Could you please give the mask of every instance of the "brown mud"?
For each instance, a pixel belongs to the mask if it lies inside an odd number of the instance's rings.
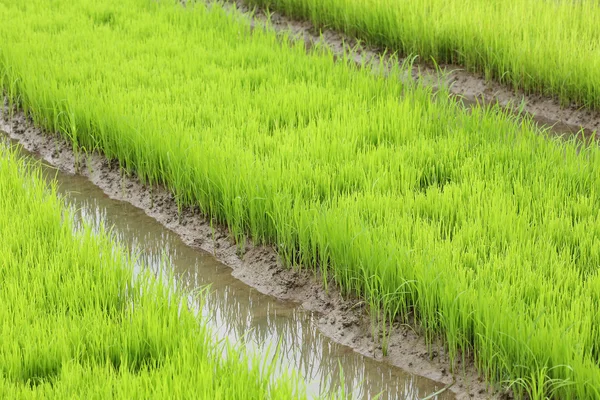
[[[516,114],[527,113],[542,127],[552,127],[552,135],[567,136],[578,134],[583,130],[584,136],[599,139],[600,123],[600,110],[593,110],[575,105],[562,106],[557,99],[541,95],[527,94],[522,91],[515,91],[506,86],[493,81],[486,80],[481,74],[470,72],[458,65],[444,64],[434,65],[426,60],[416,60],[412,69],[411,78],[437,89],[441,84],[448,87],[451,95],[460,99],[467,106],[475,104],[497,104],[506,110]],[[385,50],[368,45],[348,35],[329,29],[319,29],[310,22],[293,19],[275,11],[266,12],[260,8],[250,8],[245,0],[222,0],[217,2],[227,9],[236,8],[249,16],[253,27],[265,27],[267,23],[278,33],[288,33],[293,38],[304,41],[308,50],[319,43],[324,44],[337,55],[352,54],[352,60],[360,65],[371,62],[376,65],[382,61],[389,62],[390,58]],[[404,59],[400,58],[398,62],[402,63]]]
[[[0,130],[41,159],[62,171],[85,176],[111,198],[129,203],[140,209],[171,231],[177,234],[186,245],[211,253],[217,260],[231,268],[233,276],[264,294],[283,300],[298,303],[305,309],[319,314],[316,325],[322,333],[336,342],[349,347],[360,354],[401,368],[409,373],[442,383],[447,387],[446,393],[458,399],[495,399],[506,398],[510,395],[490,388],[476,370],[472,360],[456,361],[453,375],[446,352],[441,344],[427,345],[417,326],[395,325],[388,339],[388,354],[384,357],[380,337],[373,338],[371,320],[366,306],[359,299],[343,298],[335,287],[325,291],[318,277],[309,271],[289,269],[283,266],[274,248],[266,246],[258,246],[248,243],[244,254],[240,257],[237,246],[230,237],[225,227],[212,225],[196,208],[185,208],[179,213],[173,195],[164,188],[143,186],[134,176],[127,176],[116,166],[111,164],[99,153],[81,155],[78,161],[70,144],[56,135],[41,131],[21,112],[8,113],[6,100],[0,116]]]

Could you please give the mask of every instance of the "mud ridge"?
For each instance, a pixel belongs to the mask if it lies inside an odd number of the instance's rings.
[[[440,64],[436,67],[426,60],[417,60],[412,69],[411,78],[434,88],[438,87],[441,83],[449,87],[451,95],[462,100],[465,105],[482,104],[497,104],[503,108],[516,114],[527,113],[541,126],[551,128],[554,134],[567,136],[579,133],[583,129],[586,137],[594,136],[600,139],[600,111],[574,105],[562,106],[557,99],[543,95],[527,94],[522,91],[517,91],[496,82],[486,80],[483,75],[467,71],[464,67],[450,64]],[[278,12],[255,7],[249,7],[246,0],[204,0],[210,4],[216,2],[229,11],[234,7],[248,16],[251,20],[252,26],[265,28],[268,24],[279,34],[287,33],[297,40],[304,40],[308,50],[318,43],[327,45],[335,55],[352,54],[353,61],[360,65],[367,61],[376,64],[390,61],[389,52],[384,49],[367,45],[357,39],[343,33],[329,29],[320,29],[308,21],[293,19]],[[400,58],[398,62],[402,63],[404,59]]]
[[[318,276],[309,271],[290,269],[283,266],[274,247],[256,246],[248,241],[244,254],[240,257],[238,249],[225,227],[212,225],[196,208],[184,208],[180,214],[173,195],[163,187],[148,187],[139,182],[135,176],[128,176],[114,163],[110,163],[102,154],[94,153],[76,156],[70,144],[56,134],[49,134],[34,126],[31,120],[21,112],[7,112],[7,99],[0,111],[0,129],[26,149],[53,166],[67,173],[84,175],[111,198],[132,204],[181,237],[185,244],[212,254],[218,260],[231,268],[233,276],[264,294],[283,300],[299,303],[305,309],[318,314],[317,327],[323,334],[363,355],[400,367],[410,373],[428,378],[449,386],[449,390],[459,399],[497,399],[506,398],[507,394],[502,394],[489,387],[478,374],[471,359],[463,363],[457,361],[452,375],[447,354],[441,344],[427,345],[422,336],[418,334],[418,326],[395,325],[388,340],[389,345],[388,356],[383,355],[380,338],[373,338],[372,327],[367,308],[359,299],[343,298],[335,286],[325,291]]]

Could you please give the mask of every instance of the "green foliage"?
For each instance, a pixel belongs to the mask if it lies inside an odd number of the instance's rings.
[[[216,222],[227,224],[238,241],[248,234],[255,242],[274,244],[290,266],[303,266],[319,272],[326,284],[334,282],[345,291],[362,297],[372,307],[375,324],[416,319],[429,341],[442,336],[453,359],[473,356],[490,383],[506,383],[537,398],[553,395],[559,399],[593,398],[600,383],[599,357],[600,241],[600,151],[595,145],[550,140],[529,121],[517,121],[494,108],[465,111],[442,91],[434,97],[427,88],[403,86],[394,76],[404,72],[397,68],[386,78],[368,68],[360,69],[320,47],[307,54],[303,44],[278,39],[273,31],[253,28],[237,11],[229,15],[219,6],[187,6],[147,0],[68,0],[15,2],[0,0],[0,74],[6,93],[47,130],[59,132],[79,149],[99,150],[147,183],[167,185],[182,205],[196,205]]]
[[[248,4],[271,8],[296,18],[308,19],[320,27],[337,29],[376,45],[405,54],[418,54],[421,60],[462,65],[469,70],[481,73],[488,79],[493,79],[527,93],[542,94],[557,98],[565,105],[572,102],[592,108],[600,108],[600,46],[600,30],[596,28],[600,17],[600,4],[595,0],[554,0],[550,1],[530,0],[497,1],[489,0],[463,0],[457,1],[435,0],[245,0]]]
[[[8,399],[73,398],[104,398],[144,399],[153,398],[203,399],[279,399],[304,398],[303,388],[298,385],[299,381],[285,376],[276,379],[266,363],[273,361],[249,357],[242,348],[234,347],[225,342],[216,343],[206,324],[190,310],[185,296],[172,288],[172,282],[157,280],[148,273],[133,274],[133,262],[102,227],[96,232],[87,224],[75,224],[72,213],[56,195],[55,187],[47,188],[37,169],[24,164],[0,142],[0,279],[0,397]]]

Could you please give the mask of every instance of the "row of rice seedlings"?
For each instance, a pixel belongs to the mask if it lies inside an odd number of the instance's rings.
[[[25,4],[0,0],[0,75],[7,95],[33,117],[36,123],[73,141],[74,126],[79,149],[98,150],[149,184],[166,184],[182,205],[197,206],[217,223],[227,224],[236,239],[248,234],[255,242],[274,244],[288,265],[312,268],[324,281],[363,298],[379,315],[374,321],[418,321],[428,341],[443,338],[453,360],[474,358],[490,383],[512,384],[519,393],[568,399],[597,397],[600,384],[599,349],[600,243],[599,198],[600,172],[599,151],[596,146],[549,140],[527,120],[521,123],[493,108],[465,111],[441,91],[434,97],[426,87],[406,87],[392,76],[388,79],[346,62],[339,62],[324,48],[307,54],[303,44],[278,39],[273,31],[254,29],[241,14],[199,4],[185,8],[168,1],[126,0],[29,1]]]
[[[465,0],[455,1],[431,0],[244,0],[245,3],[279,11],[294,18],[306,19],[321,27],[336,29],[378,46],[382,46],[406,55],[418,54],[422,60],[462,65],[468,69],[485,74],[486,79],[493,79],[529,93],[538,93],[558,98],[564,105],[573,102],[589,107],[600,108],[600,32],[597,28],[597,22],[600,18],[600,4],[594,0],[555,0],[551,1],[525,0],[502,2],[483,0]]]
[[[57,196],[55,186],[47,187],[38,169],[22,162],[15,152],[0,144],[0,294],[0,396],[7,399],[72,398],[201,398],[214,399],[305,398],[301,381],[291,376],[273,377],[273,360],[248,356],[242,347],[234,347],[225,342],[216,342],[206,323],[188,307],[183,293],[173,289],[172,281],[155,279],[150,273],[133,274],[133,262],[122,248],[111,240],[110,234],[101,226],[96,233],[88,224],[76,224],[72,213]]]

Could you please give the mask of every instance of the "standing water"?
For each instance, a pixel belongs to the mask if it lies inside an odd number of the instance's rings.
[[[202,315],[209,320],[217,339],[226,338],[233,342],[243,341],[251,354],[257,354],[261,357],[272,354],[278,346],[281,368],[297,371],[306,383],[308,395],[328,394],[339,390],[340,385],[344,385],[344,391],[351,399],[422,399],[442,389],[444,385],[427,379],[409,374],[399,368],[368,358],[332,341],[317,330],[316,323],[318,316],[301,308],[297,304],[275,300],[242,283],[231,275],[231,269],[219,262],[209,254],[185,245],[176,234],[170,231],[139,209],[127,203],[111,199],[85,177],[61,172],[44,164],[45,175],[48,180],[57,179],[59,195],[63,195],[76,212],[76,218],[85,220],[96,226],[102,223],[112,228],[115,238],[135,253],[138,266],[147,266],[158,272],[165,265],[172,267],[178,283],[190,291],[210,285],[203,303]],[[453,399],[452,393],[446,391],[433,397],[440,400]],[[24,156],[33,156],[24,150],[20,150]],[[343,370],[343,381],[340,377]]]

